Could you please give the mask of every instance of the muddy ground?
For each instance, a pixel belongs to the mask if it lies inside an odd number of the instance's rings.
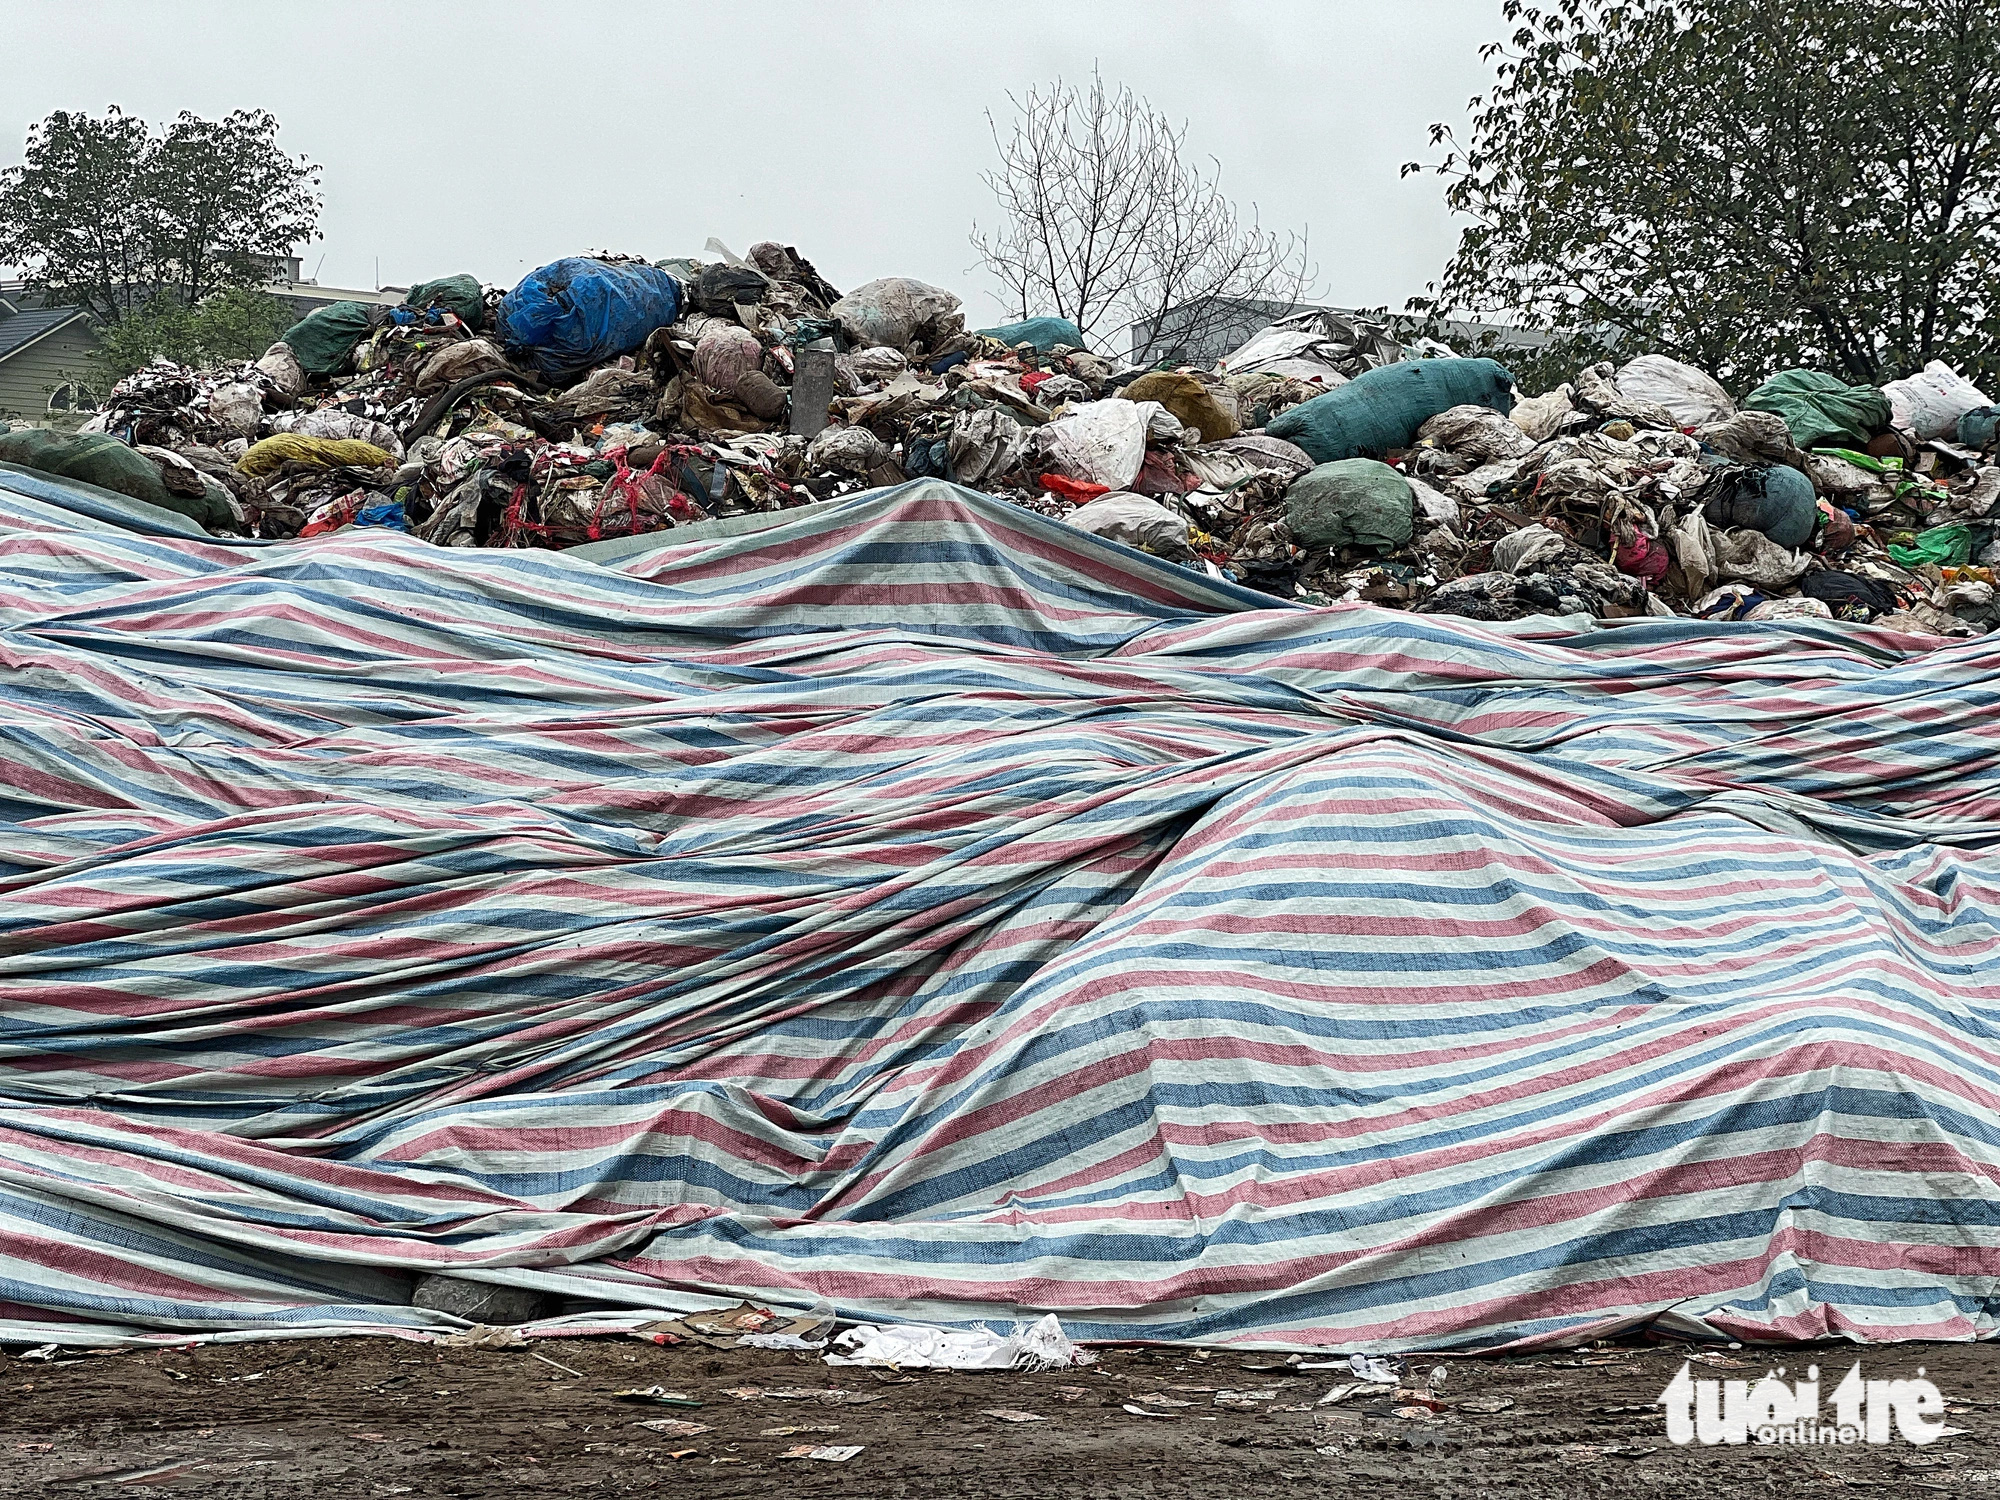
[[[1868,1379],[1907,1378],[1923,1367],[1951,1404],[1946,1421],[1967,1431],[1928,1446],[1674,1448],[1652,1403],[1690,1351],[1674,1346],[1598,1349],[1513,1359],[1450,1358],[1435,1418],[1397,1417],[1380,1397],[1320,1409],[1314,1403],[1349,1374],[1292,1368],[1276,1355],[1106,1349],[1093,1367],[1059,1373],[923,1373],[911,1378],[824,1366],[815,1356],[610,1339],[541,1341],[529,1349],[445,1348],[386,1339],[334,1339],[27,1360],[17,1348],[0,1357],[0,1494],[105,1494],[167,1487],[221,1500],[279,1497],[693,1496],[1063,1497],[1067,1500],[1279,1500],[1283,1497],[1823,1494],[1855,1488],[1879,1495],[2000,1492],[2000,1352],[1989,1346],[1828,1347],[1763,1355],[1733,1351],[1742,1368],[1694,1367],[1696,1376],[1756,1379],[1769,1365],[1821,1365],[1825,1390],[1859,1357]],[[646,1408],[614,1399],[618,1389],[657,1385],[702,1405]],[[780,1455],[809,1444],[862,1450],[845,1461]],[[639,1425],[647,1420],[694,1423],[709,1430],[682,1435]],[[813,1399],[768,1394],[799,1389],[845,1393]],[[1034,1413],[1042,1422],[1006,1421],[993,1410]]]

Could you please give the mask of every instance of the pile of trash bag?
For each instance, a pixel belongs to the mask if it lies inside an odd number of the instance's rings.
[[[1351,602],[1504,621],[1535,615],[1825,618],[1945,637],[1983,633],[2000,624],[2000,406],[1941,363],[1878,389],[1817,371],[1787,370],[1737,398],[1706,373],[1658,352],[1589,366],[1552,391],[1523,393],[1505,364],[1399,340],[1387,323],[1319,309],[1278,320],[1210,367],[1141,367],[1091,350],[1070,321],[1046,316],[969,332],[958,296],[909,277],[883,277],[842,295],[792,246],[762,241],[741,258],[711,239],[702,258],[566,257],[501,290],[460,274],[423,282],[397,308],[348,303],[315,310],[260,359],[193,370],[160,360],[121,382],[78,436],[0,434],[0,460],[80,478],[183,512],[213,531],[279,539],[382,526],[443,546],[560,548],[809,503],[918,477],[943,477],[1204,573],[1312,605]]]

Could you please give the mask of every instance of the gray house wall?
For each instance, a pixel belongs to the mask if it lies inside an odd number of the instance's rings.
[[[89,380],[91,363],[98,344],[86,321],[65,326],[0,361],[0,417],[39,418],[45,414],[50,390],[69,379]]]

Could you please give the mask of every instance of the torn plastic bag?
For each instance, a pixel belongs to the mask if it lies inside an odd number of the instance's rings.
[[[287,395],[296,396],[303,390],[306,382],[305,372],[296,354],[289,345],[281,342],[272,345],[256,363],[256,367],[268,378],[276,389]]]
[[[1056,1314],[1049,1314],[1032,1324],[1020,1323],[1006,1336],[984,1326],[961,1330],[909,1325],[859,1324],[840,1333],[823,1359],[832,1366],[879,1366],[899,1368],[1052,1370],[1093,1363],[1096,1357],[1076,1346],[1064,1333]]]
[[[997,407],[957,413],[949,441],[948,458],[951,475],[955,481],[978,489],[1007,473],[1017,465],[1027,448],[1027,435],[1019,422]]]
[[[231,382],[217,387],[209,397],[206,406],[208,415],[220,426],[237,436],[253,439],[263,418],[262,396],[257,387],[243,382]]]
[[[1796,466],[1803,463],[1803,458],[1783,417],[1773,411],[1742,411],[1725,421],[1700,427],[1693,435],[1700,442],[1727,459],[1742,464],[1784,463]]]
[[[1575,412],[1572,388],[1566,384],[1540,396],[1518,402],[1509,418],[1535,443],[1546,441],[1555,435]]]
[[[807,451],[806,462],[810,469],[840,471],[864,477],[877,467],[890,461],[890,450],[868,428],[851,426],[829,426],[814,438]]]
[[[1458,405],[1427,419],[1418,430],[1415,440],[1469,458],[1475,465],[1524,456],[1535,444],[1509,417],[1483,405]]]
[[[1710,535],[1714,549],[1718,576],[1725,580],[1747,582],[1764,589],[1783,588],[1798,579],[1811,564],[1811,555],[1781,547],[1761,532],[1747,528],[1733,531],[1718,531],[1711,528]]]
[[[755,268],[743,264],[711,263],[702,269],[689,291],[689,299],[702,313],[721,318],[732,318],[737,305],[754,306],[761,303],[767,294],[771,284],[768,278]]]

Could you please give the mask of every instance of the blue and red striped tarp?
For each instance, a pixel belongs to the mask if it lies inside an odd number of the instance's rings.
[[[2000,635],[1948,645],[1852,626],[1647,620],[1601,629],[1280,605],[973,493],[929,481],[785,513],[765,529],[599,553],[441,549],[383,530],[248,547],[135,523],[75,490],[0,474],[0,1338],[95,1340],[448,1327],[409,1301],[415,1276],[438,1270],[637,1309],[830,1300],[846,1315],[958,1322],[1057,1313],[1075,1337],[1390,1351],[1576,1338],[1642,1322],[1733,1337],[1985,1338],[2000,1322]]]

